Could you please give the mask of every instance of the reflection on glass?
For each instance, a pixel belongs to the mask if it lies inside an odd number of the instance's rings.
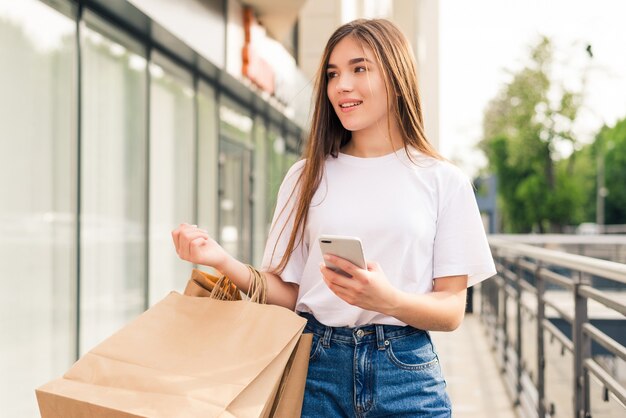
[[[251,212],[250,207],[251,199],[250,192],[251,151],[241,145],[222,140],[220,155],[220,235],[219,239],[220,243],[227,252],[241,261],[250,262],[251,256]]]
[[[215,93],[212,87],[204,83],[200,83],[198,94],[198,183],[197,191],[198,199],[198,225],[206,229],[213,238],[217,238],[217,206],[216,199],[218,186],[217,182],[218,174],[217,170],[218,134]]]
[[[285,153],[285,170],[287,170],[297,162],[300,158],[299,154],[289,151]]]
[[[243,108],[235,102],[225,96],[221,98],[219,110],[220,122],[220,131],[223,136],[233,140],[248,143],[252,143],[253,121],[249,114],[249,111]]]
[[[146,107],[145,92],[146,76],[143,58],[126,46],[95,29],[96,17],[85,16],[91,26],[84,28],[82,59],[83,79],[82,102],[81,195],[81,251],[80,264],[81,288],[80,311],[80,347],[83,354],[144,310],[145,301],[145,248],[146,176],[145,129]],[[111,28],[106,33],[116,34]]]
[[[4,417],[20,417],[39,416],[34,396],[34,388],[62,374],[75,358],[75,247],[73,239],[76,233],[75,214],[75,117],[75,25],[71,19],[36,0],[0,0],[0,188],[0,414]]]
[[[284,157],[285,147],[284,141],[279,132],[277,127],[271,126],[268,132],[268,141],[270,145],[270,149],[268,161],[269,169],[268,171],[269,181],[267,207],[267,221],[269,225],[271,223],[275,208],[277,195],[285,173],[285,161]]]
[[[267,221],[266,205],[267,195],[267,177],[268,167],[267,163],[268,155],[268,146],[266,138],[267,133],[265,123],[261,117],[255,118],[254,137],[254,176],[253,191],[254,195],[253,216],[253,223],[254,227],[253,234],[253,265],[261,265],[263,253],[269,229],[269,225]]]
[[[150,304],[157,302],[173,290],[182,292],[191,270],[190,264],[178,258],[171,239],[171,231],[181,223],[194,223],[194,169],[195,165],[194,144],[194,93],[191,75],[157,54],[150,66],[151,77],[150,130],[150,251],[149,263],[150,279]]]

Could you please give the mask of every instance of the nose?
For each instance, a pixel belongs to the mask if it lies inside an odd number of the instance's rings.
[[[341,75],[337,76],[336,88],[337,92],[347,92],[352,91],[353,87],[353,84],[351,78],[349,74],[345,75]]]

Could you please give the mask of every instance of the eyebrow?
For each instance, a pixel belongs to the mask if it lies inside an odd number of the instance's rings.
[[[364,57],[360,57],[356,58],[353,58],[348,61],[348,64],[351,65],[362,62],[365,62],[372,63],[372,61]],[[327,69],[333,68],[337,68],[337,65],[329,63],[327,66]]]

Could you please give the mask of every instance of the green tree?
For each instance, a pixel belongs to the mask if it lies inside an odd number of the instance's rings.
[[[538,44],[531,49],[530,64],[512,75],[512,79],[487,106],[483,121],[483,139],[480,144],[488,159],[489,169],[499,177],[498,198],[504,232],[560,231],[564,225],[571,224],[576,215],[572,208],[579,206],[583,198],[567,174],[567,170],[557,170],[558,153],[556,148],[560,142],[576,143],[572,127],[580,106],[580,94],[569,90],[551,80],[550,75],[553,52],[552,43],[544,36]]]
[[[571,214],[571,220],[570,224],[577,225],[583,222],[595,222],[596,218],[596,187],[597,181],[596,152],[593,142],[572,153],[569,158],[561,160],[557,163],[557,169],[563,180],[564,193],[567,193],[567,188],[572,189],[571,193],[575,193],[578,198],[575,206],[570,208]]]
[[[576,193],[582,196],[578,206],[572,208],[574,215],[573,224],[596,221],[598,177],[598,165],[603,164],[605,173],[605,186],[607,193],[605,200],[605,224],[626,224],[626,161],[626,117],[616,123],[614,127],[603,126],[596,135],[594,141],[575,152],[566,160],[559,161],[557,168],[562,171],[570,183],[576,187]]]
[[[600,152],[604,156],[605,184],[608,193],[605,200],[605,224],[626,224],[626,117],[615,124],[612,128],[604,127],[600,131],[597,136],[594,144],[595,152]]]

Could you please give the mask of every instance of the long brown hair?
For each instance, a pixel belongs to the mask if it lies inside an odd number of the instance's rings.
[[[298,200],[293,209],[295,216],[287,248],[279,265],[272,271],[280,276],[296,247],[302,244],[310,203],[323,177],[326,158],[330,155],[336,158],[340,149],[351,140],[351,132],[343,127],[334,110],[327,95],[327,87],[328,81],[326,73],[329,58],[336,45],[345,37],[350,36],[373,51],[376,60],[382,72],[387,94],[387,104],[400,131],[407,156],[413,161],[408,147],[413,147],[422,153],[437,159],[442,159],[426,138],[423,126],[422,108],[418,88],[416,65],[411,48],[406,38],[394,24],[385,19],[358,19],[341,26],[333,34],[326,45],[316,77],[313,119],[304,156],[306,160],[289,200],[293,198],[294,193],[298,190]],[[279,237],[283,234],[293,214],[288,217],[280,232]],[[387,130],[391,132],[391,118],[387,118]],[[272,256],[272,260],[276,249],[277,239]]]

